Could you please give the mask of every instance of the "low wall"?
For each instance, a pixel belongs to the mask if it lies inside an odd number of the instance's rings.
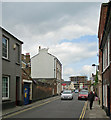
[[[33,84],[33,88],[32,91],[33,89],[32,93],[33,95],[32,96],[32,100],[33,102],[38,100],[46,98],[51,97],[51,96],[56,95],[56,91],[55,87],[52,86],[46,83],[38,83],[40,84],[35,85],[37,84]],[[53,88],[54,90],[54,95],[53,93]]]

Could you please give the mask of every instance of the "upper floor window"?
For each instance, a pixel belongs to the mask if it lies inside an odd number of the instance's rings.
[[[21,55],[20,50],[20,45],[18,44],[16,44],[16,50],[17,54],[16,52],[17,58],[16,62],[17,61],[19,64],[20,62],[20,53]]]
[[[103,49],[103,72],[107,67],[108,65],[109,67],[110,59],[110,33],[107,38],[107,40]]]
[[[2,55],[4,58],[8,58],[8,39],[5,37],[3,37],[2,40]]]

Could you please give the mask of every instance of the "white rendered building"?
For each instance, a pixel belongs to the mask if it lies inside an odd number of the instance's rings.
[[[48,49],[46,48],[41,49],[41,47],[39,47],[39,53],[31,58],[31,77],[34,79],[40,80],[41,79],[45,79],[49,81],[52,80],[56,80],[57,89],[57,93],[58,95],[61,91],[61,87],[62,73],[62,65],[58,59],[54,56],[49,53],[48,54]]]

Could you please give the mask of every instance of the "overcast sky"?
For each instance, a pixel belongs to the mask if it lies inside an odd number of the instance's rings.
[[[17,37],[19,39],[24,42],[22,52],[25,53],[30,53],[31,57],[38,53],[38,49],[40,45],[43,48],[49,48],[49,53],[53,54],[55,56],[61,61],[63,68],[63,79],[65,80],[69,80],[69,77],[75,75],[86,75],[90,77],[91,73],[95,71],[94,67],[90,66],[94,63],[96,64],[98,63],[97,59],[98,39],[97,37],[99,20],[100,8],[101,3],[99,2],[45,2],[3,2],[2,5],[2,26],[7,30]]]

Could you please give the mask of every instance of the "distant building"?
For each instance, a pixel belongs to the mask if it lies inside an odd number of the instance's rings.
[[[2,28],[0,28],[2,31],[2,108],[4,109],[8,107],[12,107],[16,105],[22,105],[22,94],[21,96],[22,90],[22,86],[21,86],[22,84],[21,71],[22,73],[21,68],[21,54],[22,46],[23,42],[18,39],[10,33],[4,29]]]
[[[111,116],[111,1],[108,3],[103,3],[101,7],[100,21],[99,28],[99,32],[98,36],[99,40],[99,50],[100,48],[99,57],[99,64],[100,68],[99,68],[102,80],[102,107],[105,109],[108,116]],[[103,25],[102,23],[103,21]]]
[[[70,78],[71,82],[75,83],[74,84],[74,88],[77,89],[81,89],[86,86],[87,86],[87,76],[71,76]]]
[[[25,54],[27,55],[23,54],[21,55],[22,65],[22,94],[23,104],[26,104],[24,105],[28,104],[32,102],[32,86],[33,82],[31,76],[31,67],[30,58],[30,54],[28,53]]]
[[[62,85],[64,91],[66,89],[70,90],[71,81],[62,81]]]
[[[61,88],[62,72],[62,65],[58,59],[54,56],[52,54],[48,53],[48,49],[44,48],[42,50],[40,46],[39,49],[39,53],[31,58],[31,76],[34,80],[46,82],[47,81],[49,83],[54,85],[55,86],[52,92],[52,94],[60,94],[62,88]]]

